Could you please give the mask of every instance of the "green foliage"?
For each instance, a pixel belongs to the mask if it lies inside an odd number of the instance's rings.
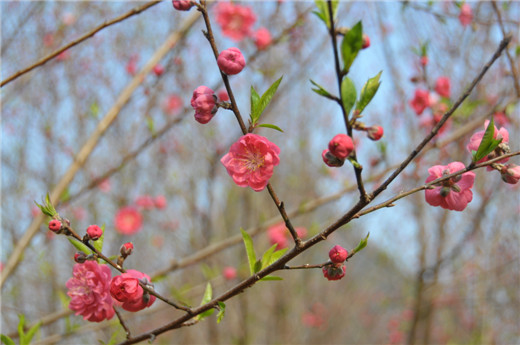
[[[355,26],[346,33],[343,39],[341,46],[341,53],[344,65],[343,67],[345,72],[348,73],[349,70],[358,53],[362,46],[362,24],[360,20]]]
[[[369,234],[371,233],[368,233],[366,237],[360,241],[358,245],[354,250],[353,252],[356,253],[360,251],[366,247],[368,242]]]
[[[99,114],[99,103],[98,105],[97,101],[95,101],[91,103],[90,108],[90,113],[92,117],[97,118]]]
[[[224,302],[219,302],[221,301],[217,302],[219,307],[219,311],[217,315],[217,323],[220,323],[222,320],[225,314],[225,310],[226,306]]]
[[[16,345],[14,341],[9,337],[7,335],[1,334],[0,337],[2,344],[9,345]]]
[[[34,200],[35,203],[40,209],[44,214],[50,217],[54,217],[58,215],[58,214],[53,205],[51,204],[49,194],[47,193],[46,197],[42,205],[39,204],[35,201]]]
[[[252,275],[257,272],[255,270],[256,256],[253,245],[253,242],[251,237],[246,231],[241,228],[240,230],[242,234],[243,239],[245,246],[247,256],[250,270],[250,274]]]
[[[311,79],[310,82],[317,88],[313,88],[312,91],[313,91],[319,95],[320,95],[329,99],[334,100],[335,100],[335,97],[326,90],[320,85],[315,82]]]
[[[84,253],[87,255],[92,254],[92,250],[89,248],[83,243],[75,239],[68,237],[67,238],[69,241],[75,248]]]
[[[263,93],[261,98],[251,85],[251,112],[250,116],[252,125],[255,126],[264,110],[268,106],[277,90],[278,87],[282,80],[283,76],[277,80]]]
[[[351,110],[356,102],[357,95],[356,90],[356,88],[353,82],[350,78],[346,77],[342,80],[341,86],[341,90],[343,106],[348,117],[348,114],[349,116]]]
[[[312,12],[326,24],[327,28],[330,28],[330,19],[328,5],[326,1],[315,0],[315,5],[316,3],[317,10]],[[337,9],[339,4],[339,0],[335,0],[331,3],[332,5],[332,9],[333,17],[335,20],[337,13]]]
[[[149,131],[152,135],[154,133],[154,129],[155,127],[153,118],[151,116],[147,116],[146,119],[146,124]]]
[[[245,246],[251,275],[256,273],[278,260],[287,250],[286,248],[276,251],[277,243],[272,246],[263,254],[261,259],[257,260],[253,245],[253,242],[251,236],[241,228],[241,231]],[[271,276],[266,276],[260,280],[282,280],[282,278]]]
[[[262,127],[274,129],[283,133],[283,130],[277,126],[272,124],[261,124],[257,127]]]
[[[19,314],[19,322],[17,327],[19,336],[19,345],[30,345],[32,339],[41,326],[41,322],[39,322],[33,326],[25,333],[25,317],[23,314]],[[9,337],[1,333],[0,338],[3,344],[8,345],[15,345],[15,342]]]
[[[494,119],[492,117],[485,131],[484,135],[480,144],[476,152],[474,152],[472,161],[475,163],[485,157],[490,153],[493,152],[502,141],[502,139],[494,139]]]
[[[212,288],[210,283],[208,282],[206,286],[205,292],[202,299],[200,306],[201,304],[201,306],[211,301],[212,297]],[[203,312],[195,317],[195,320],[202,320],[208,316],[212,315],[214,313],[215,309],[212,308]]]
[[[368,79],[368,80],[364,85],[362,89],[360,94],[360,98],[356,106],[356,111],[360,114],[371,101],[375,95],[381,83],[380,78],[382,71],[380,71],[377,75],[372,78]]]

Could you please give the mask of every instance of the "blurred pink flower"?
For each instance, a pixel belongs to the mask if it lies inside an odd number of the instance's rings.
[[[147,293],[139,284],[140,281],[146,284],[150,282],[150,277],[142,272],[130,269],[120,275],[113,278],[110,284],[110,293],[114,299],[122,303],[122,308],[128,311],[135,312],[150,306],[154,303],[156,297]]]
[[[157,76],[159,76],[163,74],[164,72],[164,67],[162,65],[158,64],[154,66],[152,72],[153,70],[153,73]]]
[[[218,91],[217,96],[220,101],[229,101],[229,96],[226,90],[224,89]]]
[[[496,124],[502,127],[509,124],[510,122],[509,118],[507,116],[504,112],[497,112],[493,114],[494,119]]]
[[[137,233],[141,229],[142,223],[142,217],[140,213],[134,207],[128,206],[120,209],[117,213],[115,217],[114,225],[116,230],[120,233],[126,235],[131,235]]]
[[[243,55],[239,49],[235,47],[231,47],[221,52],[220,53],[217,59],[217,63],[221,71],[228,75],[236,75],[242,71],[246,64],[245,59]]]
[[[169,115],[172,115],[179,111],[182,108],[183,104],[182,98],[175,94],[173,94],[169,96],[168,97],[163,104],[163,111]]]
[[[136,198],[135,203],[139,208],[148,210],[149,209],[153,209],[155,206],[155,202],[153,197],[149,195],[141,195]]]
[[[472,22],[473,16],[472,10],[469,4],[465,3],[460,8],[459,20],[462,25],[465,26],[469,25]]]
[[[87,214],[86,210],[84,208],[80,207],[76,207],[72,209],[72,213],[76,220],[80,221],[86,218]]]
[[[223,269],[223,277],[227,280],[232,280],[236,278],[237,276],[237,271],[234,267],[228,266]]]
[[[139,58],[138,55],[133,55],[129,60],[126,66],[126,70],[128,74],[132,75],[132,76],[136,74],[137,70],[137,62]]]
[[[463,174],[433,186],[434,188],[425,190],[425,198],[428,203],[433,206],[439,206],[446,209],[458,211],[464,210],[472,199],[473,195],[471,189],[474,183],[475,175],[473,172],[465,172]],[[445,166],[437,165],[428,169],[429,176],[424,183],[427,183],[465,168],[464,164],[460,162],[453,162]]]
[[[287,247],[290,236],[289,230],[286,227],[284,222],[277,224],[272,226],[268,228],[267,233],[268,231],[268,237],[271,244],[278,244],[277,249],[278,250],[282,249]],[[295,229],[299,237],[302,238],[307,235],[307,230],[302,227],[296,227]]]
[[[75,264],[73,268],[73,277],[67,281],[66,286],[69,290],[67,294],[72,298],[68,307],[78,315],[82,315],[84,319],[93,322],[100,322],[104,320],[109,320],[114,316],[113,301],[110,292],[111,271],[107,265],[101,265],[94,261],[87,261],[82,264]]]
[[[325,317],[326,315],[326,308],[323,304],[319,303],[314,303],[311,308],[311,310],[302,314],[302,322],[305,326],[317,328],[324,328],[326,321]]]
[[[414,97],[410,102],[410,106],[413,108],[417,115],[421,115],[424,110],[428,107],[430,106],[430,101],[429,92],[426,90],[421,89],[417,89],[415,92]]]
[[[247,133],[231,146],[230,150],[221,160],[227,171],[237,185],[241,187],[250,187],[256,191],[260,191],[265,188],[273,174],[274,167],[278,165],[280,161],[279,156],[280,150],[277,145],[271,142],[265,137],[250,133]]]
[[[472,153],[472,151],[477,151],[484,136],[485,130],[488,126],[490,121],[486,119],[484,126],[484,130],[476,132],[471,136],[470,141],[466,147],[469,152]],[[499,131],[495,125],[494,130],[494,139],[502,139],[502,143],[499,145],[507,145],[509,142],[509,134],[506,128],[501,127]],[[496,150],[480,160],[476,163],[481,163],[493,158],[499,154],[504,154],[499,147]],[[508,157],[497,162],[498,163],[506,163],[509,159]],[[488,166],[487,169],[489,171],[493,170],[493,168]]]
[[[505,166],[504,166],[501,172],[501,177],[503,181],[509,184],[515,184],[519,182],[520,178],[520,166],[518,166],[514,164],[509,164]]]
[[[435,91],[441,96],[449,99],[451,91],[451,87],[450,78],[444,76],[437,78],[435,85]]]
[[[223,35],[228,37],[235,41],[239,41],[251,35],[251,28],[256,21],[256,17],[250,7],[236,5],[231,2],[218,2],[215,8],[216,14],[216,20],[222,30]]]
[[[111,185],[109,179],[105,179],[99,183],[98,186],[98,187],[102,192],[107,193],[110,191],[111,187]]]
[[[70,53],[67,49],[56,56],[56,60],[59,61],[63,61],[67,60],[70,56]]]
[[[272,42],[270,31],[264,27],[259,28],[254,34],[254,38],[255,44],[258,50],[263,50],[267,48]]]
[[[155,197],[154,203],[156,208],[158,209],[162,209],[166,208],[167,204],[167,200],[165,196],[163,195],[159,195]]]

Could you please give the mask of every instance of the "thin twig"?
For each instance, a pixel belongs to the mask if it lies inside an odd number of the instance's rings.
[[[115,312],[115,313],[118,318],[121,325],[125,331],[126,335],[126,338],[129,339],[131,338],[131,333],[129,329],[124,321],[124,320],[121,315],[117,309],[118,308],[113,307],[113,309]]]
[[[151,1],[141,6],[137,7],[126,13],[118,17],[106,22],[102,24],[85,34],[79,38],[69,43],[33,64],[17,72],[1,82],[0,87],[2,87],[12,81],[36,68],[43,65],[50,60],[54,58],[66,50],[84,41],[93,36],[98,32],[107,27],[122,21],[140,13],[153,6],[157,4],[162,1]]]

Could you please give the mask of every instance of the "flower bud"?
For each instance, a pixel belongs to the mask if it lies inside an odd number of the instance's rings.
[[[362,36],[362,49],[365,49],[369,47],[370,45],[370,39],[368,35],[364,34]]]
[[[520,166],[518,166],[514,164],[508,164],[502,169],[501,173],[501,177],[503,181],[509,184],[517,184],[520,179]]]
[[[85,253],[81,252],[78,252],[74,254],[74,261],[81,264],[87,261],[87,255]]]
[[[342,247],[338,245],[335,245],[329,252],[329,256],[330,260],[334,263],[343,263],[346,259],[348,256],[348,252]]]
[[[190,0],[172,0],[173,7],[177,10],[182,11],[186,11],[190,10],[192,6],[194,6],[193,2]]]
[[[223,271],[223,275],[226,280],[232,280],[236,278],[237,276],[237,271],[234,267],[228,266],[229,267],[225,267]]]
[[[329,281],[334,280],[339,280],[345,276],[346,268],[346,266],[342,263],[334,263],[334,264],[323,266],[322,270],[324,277],[328,279]]]
[[[157,76],[159,76],[163,74],[164,72],[164,68],[159,64],[158,64],[153,67],[153,73]]]
[[[56,232],[60,231],[60,230],[62,226],[61,222],[58,220],[54,219],[50,221],[48,225],[49,230]]]
[[[384,133],[383,127],[379,126],[372,126],[368,128],[367,131],[368,138],[374,141],[376,141],[380,140]]]
[[[322,153],[322,158],[326,165],[330,166],[331,167],[339,167],[343,165],[344,164],[344,160],[342,160],[331,154],[329,150],[327,149],[325,149]]]
[[[246,63],[244,57],[241,52],[238,48],[233,47],[225,50],[220,53],[217,59],[217,63],[221,71],[229,75],[234,75],[240,73],[245,66]]]
[[[191,105],[195,111],[195,119],[200,123],[204,124],[209,122],[219,108],[216,106],[217,98],[215,95],[213,90],[208,87],[204,86],[200,86],[194,90],[193,95],[191,101]]]
[[[340,159],[343,160],[348,157],[353,150],[354,146],[352,139],[348,135],[344,134],[337,134],[329,143],[329,150],[331,154]]]
[[[133,244],[131,242],[127,242],[121,246],[120,251],[121,255],[125,258],[131,254],[134,248]]]
[[[420,61],[420,62],[422,66],[426,66],[427,65],[429,61],[428,56],[421,56]]]
[[[87,234],[90,238],[91,240],[95,241],[99,239],[103,234],[103,231],[99,226],[95,225],[90,225],[87,229]]]

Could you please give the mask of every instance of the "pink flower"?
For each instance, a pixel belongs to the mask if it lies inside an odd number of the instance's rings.
[[[117,213],[115,217],[115,221],[114,223],[116,231],[122,234],[127,235],[131,235],[137,233],[140,229],[142,225],[142,216],[134,207],[128,206],[129,207],[124,207],[120,209]]]
[[[62,225],[60,221],[55,219],[54,219],[50,221],[48,225],[49,230],[54,231],[52,232],[57,232],[61,229]]]
[[[141,272],[131,269],[120,275],[113,278],[110,284],[110,293],[114,299],[122,303],[122,308],[128,311],[135,312],[143,309],[152,305],[157,297],[151,295],[147,292],[139,285],[139,281],[147,285],[151,286],[149,276]]]
[[[502,112],[497,112],[493,114],[494,119],[496,124],[502,127],[510,123],[510,121],[506,114]]]
[[[354,145],[352,140],[349,135],[343,134],[338,134],[330,141],[328,146],[330,153],[339,159],[343,160],[347,158],[354,149]]]
[[[263,50],[267,48],[272,42],[271,34],[270,34],[269,30],[263,27],[259,29],[254,33],[254,38],[255,44],[258,50]]]
[[[302,322],[305,326],[317,328],[323,328],[326,322],[325,318],[326,312],[326,308],[323,304],[319,303],[315,303],[311,308],[311,310],[302,314]]]
[[[272,226],[268,228],[267,233],[268,231],[268,237],[271,244],[278,244],[276,248],[279,250],[288,247],[288,243],[290,236],[289,230],[286,227],[284,222],[277,224]],[[301,239],[307,235],[307,230],[302,227],[295,228],[296,232]]]
[[[427,65],[429,61],[428,56],[421,56],[420,61],[420,62],[422,66],[426,66]]]
[[[335,245],[329,252],[329,257],[332,262],[337,264],[338,263],[343,263],[346,259],[348,257],[348,253],[347,250],[342,247],[338,245]]]
[[[138,196],[135,201],[135,203],[139,208],[144,209],[153,209],[155,206],[155,202],[152,196],[148,195],[141,195],[143,196]]]
[[[435,90],[439,95],[443,97],[448,98],[450,97],[450,91],[451,86],[449,77],[442,76],[444,77],[439,77],[436,81],[435,86]]]
[[[157,76],[159,76],[163,74],[164,72],[164,67],[162,65],[158,64],[153,67],[153,73]]]
[[[504,166],[502,170],[501,171],[501,177],[503,181],[509,184],[517,184],[520,179],[520,166],[518,166],[514,164],[509,164],[505,166]]]
[[[91,240],[95,241],[99,239],[103,234],[103,230],[97,225],[90,225],[87,229],[87,233]]]
[[[133,55],[129,60],[126,66],[126,70],[128,74],[132,75],[132,76],[136,74],[137,70],[137,62],[139,58],[137,55]]]
[[[424,110],[428,107],[430,106],[430,99],[429,94],[427,90],[417,89],[415,93],[414,97],[410,102],[411,107],[413,108],[417,115],[421,115]]]
[[[472,10],[469,4],[465,3],[461,6],[459,17],[459,20],[462,25],[465,26],[469,25],[472,21],[473,17]]]
[[[114,316],[113,301],[110,292],[111,271],[107,265],[101,265],[94,261],[87,261],[82,264],[75,264],[73,268],[73,277],[67,281],[66,286],[69,290],[67,294],[72,299],[68,307],[78,315],[82,315],[84,319],[93,322],[100,322],[104,320],[109,320]]]
[[[446,209],[458,211],[463,211],[471,200],[473,195],[471,189],[474,183],[475,175],[473,172],[465,172],[463,174],[440,183],[433,186],[434,188],[425,190],[425,198],[428,203],[433,206],[439,206]],[[424,183],[427,183],[465,168],[464,164],[460,162],[453,162],[445,166],[437,165],[428,169],[429,176]]]
[[[251,8],[234,4],[230,2],[218,2],[216,6],[216,21],[221,27],[223,35],[228,37],[235,41],[240,41],[251,34],[251,28],[256,21],[256,17]]]
[[[369,47],[370,45],[370,39],[368,35],[367,34],[363,34],[362,37],[362,49],[365,49]]]
[[[346,270],[346,266],[342,263],[332,263],[334,264],[327,265],[322,268],[322,270],[324,277],[331,281],[335,280],[339,280],[345,276]]]
[[[368,128],[367,132],[368,138],[374,141],[377,141],[381,139],[384,133],[383,127],[379,126],[372,126]]]
[[[273,174],[274,167],[278,165],[280,161],[279,157],[280,149],[266,138],[252,133],[247,133],[231,146],[230,151],[221,159],[221,163],[226,167],[228,173],[236,184],[241,187],[250,187],[256,191],[260,191],[264,189]]]
[[[478,161],[477,163],[481,163],[488,160],[492,159],[507,152],[509,149],[508,145],[509,141],[509,134],[506,128],[501,127],[499,131],[495,125],[494,130],[494,139],[502,139],[501,144],[491,153],[487,156]],[[486,130],[475,132],[471,137],[470,141],[466,147],[469,152],[472,153],[472,151],[477,151]],[[507,162],[510,158],[504,158],[496,163],[503,163]],[[489,124],[489,120],[486,120],[484,126],[485,129],[486,129]],[[494,169],[491,167],[487,167],[488,172]]]
[[[193,95],[191,101],[191,105],[195,110],[195,118],[199,123],[204,124],[208,123],[217,111],[216,103],[217,101],[216,97],[214,94],[213,90],[208,87],[204,86],[200,86],[194,90]]]
[[[225,101],[229,101],[229,96],[226,90],[225,89],[221,89],[223,90],[218,91],[217,96],[219,100],[225,102]]]
[[[67,60],[70,56],[70,53],[67,49],[56,56],[56,60],[59,61],[63,61]]]
[[[237,276],[237,272],[235,268],[230,266],[228,266],[223,269],[223,275],[226,280],[232,280],[236,278]]]
[[[162,209],[166,208],[167,204],[167,201],[164,195],[159,195],[155,197],[154,203],[156,208],[158,209]]]
[[[99,183],[98,186],[98,187],[102,192],[107,193],[109,192],[111,188],[110,181],[107,179],[105,179]]]
[[[170,115],[174,114],[176,112],[181,109],[183,105],[183,101],[182,100],[178,95],[172,94],[167,98],[163,105],[163,108],[164,112]]]
[[[190,0],[172,0],[173,7],[177,10],[182,11],[186,11],[190,10],[192,6],[194,6],[193,2]]]
[[[221,52],[218,57],[217,63],[222,72],[229,75],[234,75],[240,73],[245,66],[246,62],[241,52],[238,48],[232,47]]]
[[[342,159],[340,159],[330,153],[329,149],[325,149],[322,153],[322,158],[325,164],[329,166],[330,167],[339,167],[343,165],[344,164],[344,160]]]

